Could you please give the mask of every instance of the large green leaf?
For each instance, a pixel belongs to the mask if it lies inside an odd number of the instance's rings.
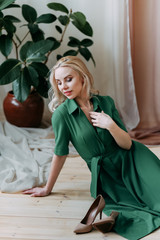
[[[15,0],[0,0],[0,10],[2,10],[9,6],[10,4],[15,2]]]
[[[34,62],[29,65],[36,70],[38,72],[39,76],[46,77],[49,71],[48,67],[44,64],[39,62]]]
[[[8,19],[12,22],[22,22],[17,18],[15,17],[10,15],[6,15],[4,18],[4,19]]]
[[[70,12],[68,10],[64,5],[59,3],[53,3],[55,2],[47,4],[48,7],[53,10],[58,11],[64,12],[68,14]]]
[[[86,18],[84,14],[80,12],[76,12],[72,14],[70,14],[71,19],[73,19],[73,23],[74,21],[76,25],[77,24],[79,26],[83,27],[84,26],[86,22]]]
[[[37,33],[39,29],[38,25],[33,23],[29,23],[28,25],[29,31],[30,29],[31,34],[33,34]]]
[[[79,30],[83,33],[88,36],[92,36],[93,35],[93,31],[91,26],[90,25],[86,20],[86,18],[84,14],[80,12],[76,12],[70,15],[70,16],[72,20],[73,25]]]
[[[68,42],[68,46],[75,47],[79,47],[81,42],[79,42],[81,41],[74,37],[69,37],[70,41]]]
[[[81,45],[85,47],[89,47],[89,46],[93,45],[93,41],[90,39],[84,39],[80,42],[81,44]]]
[[[36,89],[38,93],[42,96],[46,98],[48,98],[48,91],[50,87],[49,81],[45,81],[47,80],[45,78],[40,76],[39,79],[39,84],[37,88]]]
[[[69,50],[67,51],[62,55],[65,56],[75,56],[79,53],[77,51],[73,50]]]
[[[85,46],[85,48],[79,48],[80,53],[88,62],[91,58],[92,60],[94,65],[96,65],[96,64],[91,52],[89,50],[89,48],[88,50]]]
[[[27,66],[29,67],[25,67],[24,75],[25,74],[26,75],[25,78],[29,80],[27,81],[30,82],[30,85],[36,87],[34,88],[38,87],[39,82],[38,75],[37,71],[31,66]]]
[[[62,15],[58,17],[59,22],[63,25],[65,26],[66,25],[69,23],[69,17],[65,15],[66,16],[62,16]]]
[[[10,5],[6,7],[6,9],[9,8],[20,8],[20,5],[16,4],[10,4]]]
[[[90,51],[86,48],[79,48],[80,54],[88,61],[90,59],[91,55]]]
[[[1,35],[0,38],[0,50],[2,54],[6,57],[11,53],[12,47],[12,40],[9,36],[5,35]]]
[[[48,40],[43,40],[32,44],[29,48],[26,54],[26,60],[28,63],[31,62],[40,62],[45,60],[46,59],[45,54],[50,51],[53,45],[52,41]]]
[[[41,29],[40,30],[38,26],[38,30],[36,32],[32,32],[30,29],[30,31],[32,38],[33,42],[37,42],[41,40],[44,40],[44,33]]]
[[[4,19],[3,23],[4,25],[4,27],[8,34],[12,35],[16,30],[16,28],[13,24],[12,21],[11,21],[8,19]]]
[[[20,57],[22,61],[25,61],[26,60],[27,52],[30,47],[33,43],[34,42],[29,41],[27,42],[21,47],[20,52]]]
[[[55,15],[51,14],[43,14],[37,18],[36,22],[39,23],[51,23],[55,21],[56,21],[57,17]]]
[[[24,4],[22,6],[22,14],[25,20],[29,23],[34,23],[35,22],[37,18],[37,14],[36,10],[32,7],[28,5]]]
[[[88,36],[92,37],[93,35],[93,30],[90,24],[86,21],[85,25],[83,26],[81,26],[78,22],[74,21],[72,21],[73,25],[83,33]]]
[[[51,51],[53,51],[58,48],[60,47],[61,43],[58,41],[56,41],[58,40],[52,37],[49,37],[46,39],[52,41],[53,45],[51,49]]]
[[[4,85],[12,82],[19,77],[21,69],[21,62],[19,60],[13,59],[9,59],[5,61],[0,67],[0,85]]]
[[[30,81],[28,81],[28,77],[26,73],[27,69],[26,68],[26,66],[21,73],[18,79],[17,79],[13,82],[12,87],[14,94],[17,100],[21,102],[25,101],[30,93],[31,85],[30,86]]]
[[[37,52],[38,53],[33,53],[28,56],[26,60],[27,63],[30,63],[34,61],[35,62],[42,62],[46,60],[47,59],[45,55],[41,55],[41,54]]]

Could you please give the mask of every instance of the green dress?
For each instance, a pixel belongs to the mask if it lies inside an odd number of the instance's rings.
[[[118,146],[108,130],[93,127],[83,112],[77,104],[75,100],[70,100],[68,99],[56,109],[52,116],[52,122],[56,145],[54,151],[56,155],[67,155],[69,152],[69,141],[71,141],[80,155],[86,162],[91,172],[92,177],[90,190],[91,192],[91,196],[95,198],[100,193],[105,199],[106,205],[103,212],[109,216],[112,210],[118,211],[120,213],[115,223],[114,231],[127,239],[134,240],[139,239],[150,233],[160,226],[160,161],[147,147],[142,144],[132,140],[132,146],[130,150],[123,149]],[[101,112],[102,110],[112,118],[117,123],[119,127],[126,131],[124,126],[115,107],[114,102],[111,97],[95,95],[91,99],[93,103],[94,111]]]

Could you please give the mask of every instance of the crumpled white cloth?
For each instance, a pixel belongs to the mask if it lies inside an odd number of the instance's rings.
[[[40,128],[20,128],[10,124],[6,121],[4,122],[0,122],[0,191],[2,192],[13,193],[25,190],[31,188],[35,186],[40,186],[46,183],[48,177],[51,161],[52,160],[55,143],[54,139],[49,139],[45,138],[48,134],[52,133],[52,126],[44,129]],[[70,153],[75,155],[76,153],[75,149],[70,145]]]

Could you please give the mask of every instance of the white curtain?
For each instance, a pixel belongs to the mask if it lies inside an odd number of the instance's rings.
[[[123,120],[127,128],[130,129],[136,127],[139,122],[139,116],[136,98],[135,91],[132,66],[131,50],[130,37],[129,14],[129,1],[127,0],[120,1],[116,0],[111,0],[109,6],[110,10],[110,14],[107,19],[110,25],[110,31],[108,31],[108,46],[110,46],[111,55],[110,60],[111,61],[110,66],[110,73],[111,79],[110,79],[107,91],[108,95],[110,92],[115,101],[118,109]]]
[[[92,62],[86,62],[95,79],[95,85],[102,95],[109,95],[114,98],[117,106],[125,124],[128,129],[135,128],[139,121],[139,117],[136,100],[133,77],[132,70],[131,51],[130,44],[129,21],[128,0],[86,0],[77,1],[73,0],[58,0],[55,2],[59,2],[70,8],[75,12],[80,11],[84,13],[93,28],[94,33],[93,38],[94,44],[90,49],[96,61],[96,67],[93,66]],[[31,4],[37,11],[39,15],[45,12],[49,12],[53,13],[53,11],[47,8],[46,4],[54,1],[50,0],[42,1],[37,6],[37,0],[17,0],[16,3],[23,4]],[[77,31],[74,26],[70,25],[68,29],[62,46],[58,53],[62,53],[66,51],[67,36],[74,36],[80,39],[80,40],[87,37]],[[0,108],[2,105],[2,101],[9,87],[0,86]],[[46,25],[42,26],[48,37],[49,36],[54,35],[53,27]],[[48,63],[50,69],[55,63],[55,52]],[[0,64],[2,61],[1,56],[0,58]]]

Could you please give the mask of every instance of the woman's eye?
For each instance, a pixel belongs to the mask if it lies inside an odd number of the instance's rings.
[[[59,81],[57,81],[57,85],[61,85],[61,82]]]
[[[72,78],[67,78],[67,82],[68,82],[72,81]]]

